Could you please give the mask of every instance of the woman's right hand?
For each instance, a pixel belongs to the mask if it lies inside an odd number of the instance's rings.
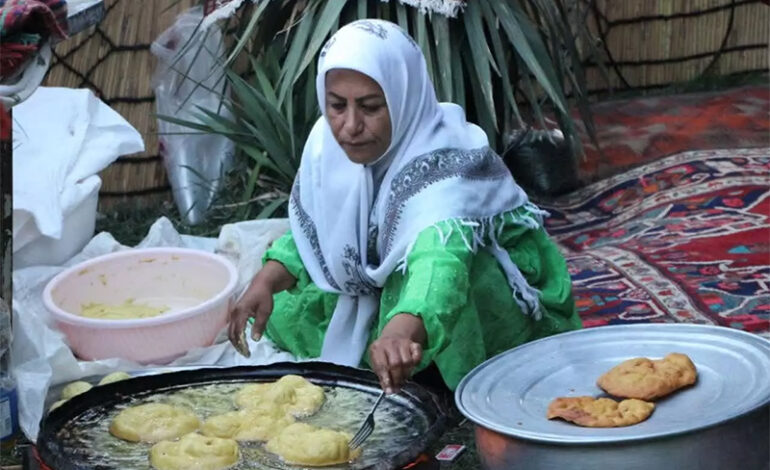
[[[242,339],[247,322],[249,318],[254,318],[254,323],[252,327],[251,337],[256,341],[261,337],[273,308],[273,294],[270,288],[264,282],[260,283],[253,283],[229,313],[229,329],[228,334],[231,342],[237,349]]]
[[[283,265],[270,259],[257,274],[242,297],[229,312],[229,320],[228,335],[231,342],[237,349],[241,350],[243,334],[248,318],[254,318],[251,335],[255,341],[261,338],[273,309],[273,294],[288,289],[297,281]]]

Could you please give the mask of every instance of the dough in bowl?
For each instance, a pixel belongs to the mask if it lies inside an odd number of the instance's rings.
[[[80,314],[82,317],[92,318],[114,320],[119,320],[141,318],[148,318],[158,316],[169,311],[169,307],[156,307],[148,305],[134,303],[134,299],[130,299],[120,305],[111,305],[99,303],[90,303],[82,306]]]
[[[235,394],[235,401],[238,407],[243,409],[269,406],[280,407],[297,418],[311,415],[318,411],[324,402],[325,398],[323,388],[312,383],[300,376],[294,375],[287,375],[275,382],[252,384],[246,385]]]
[[[174,439],[197,430],[201,424],[199,418],[188,409],[160,403],[148,403],[127,408],[123,410],[114,418],[109,427],[109,432],[115,437],[132,442],[158,442],[164,440]]]
[[[153,445],[150,451],[150,462],[153,467],[159,470],[221,470],[235,465],[241,459],[237,442],[231,439],[223,439],[215,437],[206,437],[196,433],[184,435],[179,441],[170,441],[164,440]]]
[[[278,455],[287,463],[294,465],[319,466],[327,466],[350,462],[359,456],[361,452],[360,448],[353,451],[347,446],[352,436],[351,434],[322,428],[318,428],[305,423],[295,423],[283,429],[278,435],[268,441],[265,448],[270,452]]]
[[[234,439],[238,441],[265,441],[273,437],[286,427],[295,422],[294,416],[288,415],[282,407],[260,407],[230,412],[220,415],[212,416],[204,422],[201,428],[201,433],[207,436]]]

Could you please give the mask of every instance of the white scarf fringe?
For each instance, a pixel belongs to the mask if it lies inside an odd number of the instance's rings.
[[[455,18],[457,15],[458,11],[465,7],[465,0],[399,0],[402,4],[406,4],[418,8],[420,12],[424,14],[430,11],[444,15],[448,17]],[[380,0],[387,3],[390,0]]]
[[[218,7],[207,15],[202,21],[200,25],[200,30],[205,31],[213,24],[220,20],[227,19],[234,15],[236,11],[240,8],[244,1],[245,0],[233,0]]]

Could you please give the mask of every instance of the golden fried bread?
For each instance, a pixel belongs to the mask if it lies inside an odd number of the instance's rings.
[[[77,381],[69,384],[62,389],[61,394],[61,399],[66,400],[70,399],[91,389],[93,387],[90,383],[83,381]]]
[[[246,385],[235,394],[235,402],[239,408],[245,409],[268,406],[275,407],[281,407],[294,416],[299,417],[312,415],[321,407],[325,399],[324,391],[322,387],[313,384],[302,377],[295,375],[287,375],[275,382],[252,384]]]
[[[240,454],[237,442],[231,439],[224,439],[213,437],[205,437],[195,433],[184,435],[179,441],[169,441],[165,440],[157,443],[150,449],[150,463],[157,470],[221,470],[235,465],[240,460]]]
[[[361,452],[360,448],[353,451],[349,448],[348,443],[352,437],[352,434],[322,428],[318,428],[305,423],[294,423],[284,429],[278,434],[267,442],[265,447],[268,451],[278,455],[287,463],[294,465],[313,466],[326,466],[344,463],[351,461],[358,457]]]
[[[548,407],[547,415],[548,419],[560,418],[585,427],[619,427],[633,425],[645,420],[652,414],[655,404],[635,399],[628,399],[620,402],[607,398],[596,398],[588,396],[578,397],[560,397],[553,400]]]
[[[155,442],[174,439],[197,430],[201,423],[197,416],[188,409],[159,403],[148,403],[123,409],[112,421],[109,428],[109,432],[116,437],[131,442]]]
[[[98,385],[103,385],[120,381],[132,378],[132,376],[124,372],[120,371],[109,374],[105,376],[99,381]]]
[[[55,402],[50,406],[49,411],[50,412],[59,407],[68,401],[68,400],[63,399]]]
[[[659,360],[651,360],[647,358],[635,358],[623,362],[602,375],[597,381],[597,385],[611,395],[624,398],[634,398],[642,400],[651,400],[665,396],[683,387],[694,384],[697,379],[697,370],[688,356],[678,353],[672,353]]]
[[[286,427],[295,422],[295,419],[282,408],[278,407],[269,408],[265,407],[239,410],[211,417],[204,422],[200,432],[205,435],[222,438],[230,438],[239,441],[265,441],[273,437]]]

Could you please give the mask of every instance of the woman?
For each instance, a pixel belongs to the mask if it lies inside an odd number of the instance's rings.
[[[390,22],[361,19],[342,28],[327,42],[320,54],[316,87],[322,116],[309,134],[291,196],[289,212],[291,232],[276,241],[265,255],[265,264],[230,314],[230,340],[239,344],[248,318],[254,318],[252,336],[257,340],[264,331],[280,347],[302,357],[312,357],[349,366],[371,366],[387,393],[395,393],[410,375],[434,363],[447,386],[453,390],[465,374],[488,357],[533,339],[580,327],[565,262],[541,226],[542,212],[530,203],[501,160],[488,146],[487,136],[480,128],[467,122],[462,107],[437,101],[420,48],[404,31]]]

